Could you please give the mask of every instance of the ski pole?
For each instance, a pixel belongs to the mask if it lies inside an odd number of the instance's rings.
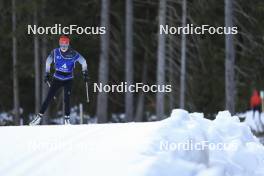
[[[52,87],[51,86],[49,82],[48,80],[47,83],[48,87]]]
[[[88,82],[86,80],[86,94],[87,98],[86,96],[87,100],[87,103],[89,103],[89,97],[88,86]]]

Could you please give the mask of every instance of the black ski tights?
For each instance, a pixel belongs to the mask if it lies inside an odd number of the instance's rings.
[[[55,96],[57,91],[62,87],[64,88],[64,93],[65,115],[68,116],[70,115],[70,100],[72,84],[72,80],[73,79],[69,80],[62,81],[55,78],[53,80],[47,96],[41,107],[40,112],[42,114],[44,114],[49,105],[51,101],[54,97]]]

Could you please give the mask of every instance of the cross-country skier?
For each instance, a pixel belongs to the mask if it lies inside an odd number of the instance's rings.
[[[70,39],[66,36],[61,36],[59,39],[59,48],[55,48],[48,57],[46,61],[46,69],[45,82],[50,86],[47,97],[43,103],[39,112],[34,119],[29,125],[36,125],[40,124],[42,118],[49,104],[55,95],[59,88],[64,87],[64,95],[65,111],[64,124],[70,124],[70,100],[72,84],[73,74],[74,67],[76,62],[79,62],[82,66],[82,70],[84,81],[86,82],[88,81],[88,77],[87,64],[85,59],[77,52],[70,47]],[[55,72],[53,76],[51,75],[50,70],[52,62],[54,64]]]
[[[253,92],[253,94],[250,99],[250,105],[252,109],[253,113],[253,118],[255,118],[255,114],[257,111],[260,117],[261,109],[261,102],[262,104],[261,100],[262,101],[260,96],[258,92],[259,91],[255,89]]]

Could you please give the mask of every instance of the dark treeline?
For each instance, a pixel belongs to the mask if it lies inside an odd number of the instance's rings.
[[[72,47],[81,53],[87,59],[90,81],[90,103],[85,105],[85,86],[81,76],[81,68],[76,69],[73,91],[71,102],[72,106],[84,103],[85,111],[93,116],[97,114],[99,122],[106,122],[111,113],[126,113],[127,121],[146,121],[146,112],[157,114],[159,119],[170,113],[171,109],[180,107],[192,111],[196,111],[213,114],[220,110],[229,109],[232,113],[246,110],[248,106],[248,99],[254,88],[263,89],[264,85],[262,77],[264,70],[263,46],[264,42],[264,18],[264,2],[256,0],[249,1],[245,0],[220,1],[204,0],[125,0],[100,0],[53,1],[49,0],[16,0],[8,1],[0,0],[0,89],[0,111],[18,111],[17,105],[24,109],[21,117],[27,118],[28,114],[37,112],[42,101],[47,91],[47,86],[43,83],[44,67],[46,58],[52,49],[58,46],[58,35],[27,35],[27,25],[52,26],[59,24],[66,26],[73,24],[80,26],[107,26],[107,35],[70,35]],[[116,84],[126,81],[129,85],[140,81],[146,84],[172,84],[172,93],[126,93],[103,93],[98,95],[92,91],[92,83],[97,82]],[[239,34],[230,36],[220,35],[159,35],[159,24],[165,24],[176,27],[191,24],[198,26],[205,24],[213,26],[237,26]],[[50,114],[55,113],[60,107],[60,99],[50,109]],[[14,86],[17,74],[18,88]],[[13,66],[15,57],[17,61],[17,66]],[[17,90],[19,96],[14,98]]]

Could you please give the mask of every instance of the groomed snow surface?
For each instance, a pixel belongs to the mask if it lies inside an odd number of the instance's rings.
[[[159,122],[137,123],[109,124],[80,125],[40,126],[0,127],[0,176],[85,176],[89,175],[94,176],[264,176],[264,147],[260,144],[258,140],[251,132],[249,126],[245,123],[240,123],[238,117],[232,117],[228,111],[219,112],[215,120],[211,121],[203,118],[203,114],[197,113],[189,113],[183,110],[173,110],[170,117]]]

